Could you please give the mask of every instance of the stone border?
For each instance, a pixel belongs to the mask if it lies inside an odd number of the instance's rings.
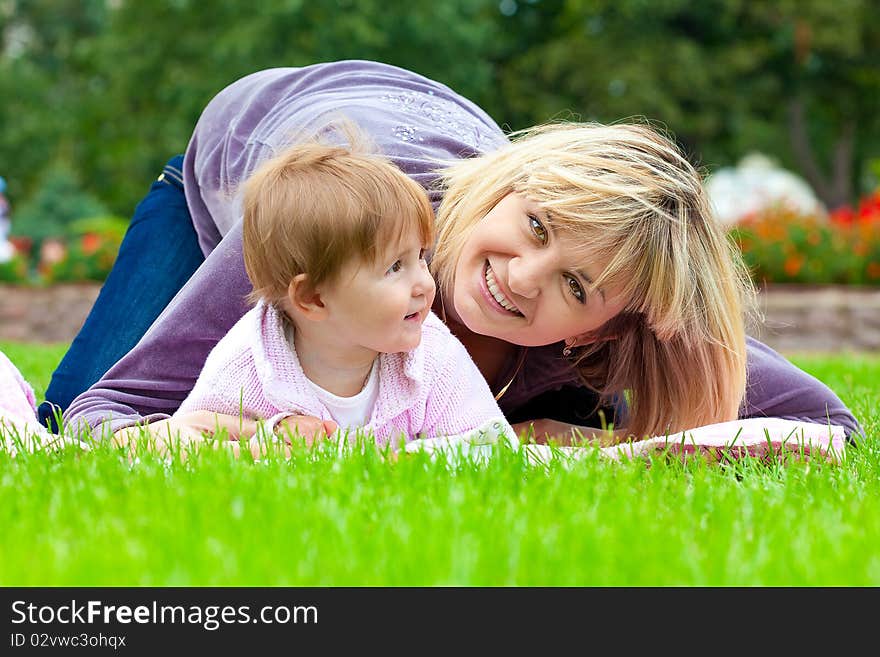
[[[50,343],[55,342],[71,342],[82,326],[100,290],[101,283],[77,283],[40,287],[0,285],[0,339],[5,340]]]
[[[880,288],[841,286],[814,287],[791,285],[768,287],[760,293],[758,301],[759,309],[764,315],[764,322],[753,334],[776,350],[785,352],[808,351],[836,352],[843,351],[880,351]]]
[[[765,317],[764,324],[751,332],[779,352],[809,351],[880,351],[880,288],[826,287],[792,286],[772,286],[760,293],[759,306]],[[76,284],[63,284],[42,288],[0,285],[0,340],[40,342],[70,342],[81,327],[101,287],[96,283]]]

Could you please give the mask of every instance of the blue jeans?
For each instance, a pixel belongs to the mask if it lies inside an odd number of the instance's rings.
[[[46,392],[46,399],[38,409],[40,423],[57,432],[56,416],[70,405],[73,399],[97,381],[138,342],[156,318],[204,260],[185,200],[182,179],[182,154],[169,159],[160,178],[153,183],[147,195],[137,206],[113,267],[83,326],[55,371]]]

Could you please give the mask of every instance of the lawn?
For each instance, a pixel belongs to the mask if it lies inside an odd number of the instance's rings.
[[[769,465],[747,462],[727,467],[688,463],[612,463],[595,458],[547,468],[527,464],[517,453],[501,452],[486,466],[464,466],[453,471],[420,455],[390,463],[373,454],[339,458],[297,450],[292,459],[236,460],[221,452],[208,452],[182,465],[147,455],[133,466],[121,452],[105,446],[88,453],[0,456],[0,527],[0,585],[149,586],[519,585],[569,586],[717,585],[748,586],[880,585],[880,414],[876,402],[880,388],[880,356],[793,356],[795,362],[833,387],[861,420],[868,436],[860,447],[850,449],[846,463],[836,466],[818,462]],[[20,367],[40,397],[64,346],[0,344],[0,348]]]

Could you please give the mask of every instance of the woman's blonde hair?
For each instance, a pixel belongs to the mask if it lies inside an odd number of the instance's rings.
[[[351,259],[369,263],[387,253],[415,228],[426,248],[433,243],[435,228],[433,211],[424,189],[389,161],[366,150],[366,142],[359,142],[352,126],[343,126],[354,146],[336,146],[315,141],[298,144],[260,165],[243,185],[243,251],[246,270],[253,286],[250,301],[261,299],[275,305],[287,296],[289,284],[299,274],[306,273],[313,287],[334,279]]]
[[[587,124],[542,125],[513,135],[513,142],[497,151],[453,164],[441,172],[444,196],[438,212],[438,239],[431,266],[445,295],[451,291],[457,259],[474,226],[508,193],[516,192],[541,204],[555,227],[583,245],[585,254],[609,263],[592,287],[617,288],[628,302],[621,313],[594,332],[594,342],[576,351],[576,366],[584,382],[609,402],[615,395],[626,395],[629,410],[623,427],[630,436],[658,435],[736,418],[746,389],[746,356],[744,314],[753,307],[754,291],[737,251],[714,217],[699,174],[671,141],[647,124]]]

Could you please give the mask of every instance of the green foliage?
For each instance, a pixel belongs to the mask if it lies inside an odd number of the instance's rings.
[[[44,173],[59,156],[71,160],[79,149],[98,150],[101,143],[83,144],[80,129],[84,109],[94,95],[90,70],[93,63],[89,61],[85,46],[107,27],[107,0],[5,0],[0,7],[0,137],[0,174],[5,176],[9,185],[9,195],[19,203],[33,195]],[[90,180],[91,170],[81,171],[83,180]],[[107,66],[118,65],[117,61],[102,63]]]
[[[122,240],[128,228],[129,224],[128,219],[113,215],[101,215],[85,217],[71,222],[68,229],[68,234],[72,236],[83,236],[89,234],[96,234],[101,236],[106,239],[111,240],[119,244]]]
[[[82,190],[72,170],[65,165],[57,163],[47,170],[35,195],[27,202],[15,209],[13,216],[13,233],[31,238],[34,242],[34,248],[37,249],[42,241],[50,237],[63,237],[69,234],[71,223],[85,217],[105,214],[106,210],[100,201],[91,194]]]
[[[66,236],[62,239],[52,238],[55,256],[49,259],[44,249],[38,249],[36,254],[17,252],[8,263],[0,263],[0,282],[39,285],[63,282],[104,281],[111,270],[128,226],[128,221],[117,216],[101,215],[71,221],[66,227]]]
[[[203,107],[216,93],[240,77],[267,67],[295,66],[346,58],[374,59],[406,67],[448,83],[478,101],[492,97],[492,56],[500,29],[495,20],[497,4],[490,0],[456,0],[428,5],[413,4],[398,12],[381,0],[353,2],[330,0],[264,0],[258,10],[242,2],[212,2],[209,12],[201,2],[168,1],[118,3],[99,17],[99,32],[82,37],[71,55],[79,68],[72,75],[79,96],[70,102],[69,149],[78,165],[87,172],[91,188],[117,213],[128,215],[170,155],[183,151]],[[43,86],[34,90],[33,105],[51,92]],[[53,21],[49,16],[28,17],[33,21]]]
[[[28,278],[29,266],[27,258],[21,254],[15,253],[10,260],[4,262],[0,262],[0,283],[19,283],[26,282]]]
[[[869,0],[828,3],[821,0],[756,3],[728,0],[645,2],[641,0],[565,0],[549,35],[543,35],[506,66],[501,75],[505,98],[521,126],[539,122],[568,109],[586,120],[616,121],[626,117],[644,116],[667,125],[694,159],[711,168],[733,163],[751,149],[778,154],[787,168],[801,172],[830,206],[848,199],[831,198],[835,176],[844,176],[844,192],[851,198],[871,155],[880,151],[880,70],[876,66],[880,29],[874,17],[875,3]],[[804,126],[791,120],[795,108],[804,111]]]

